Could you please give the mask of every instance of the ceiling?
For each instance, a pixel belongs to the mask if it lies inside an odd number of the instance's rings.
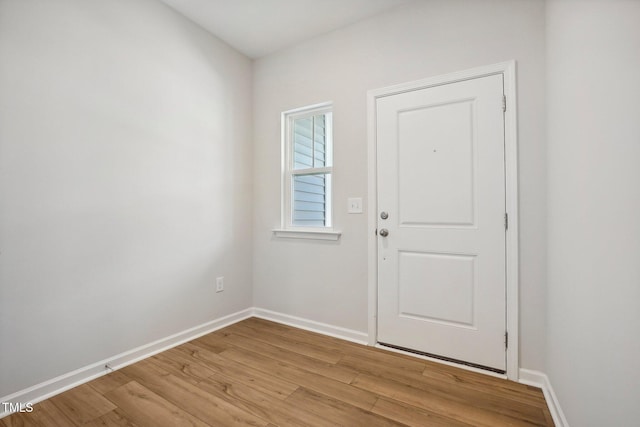
[[[161,0],[166,4],[187,17],[249,57],[257,58],[314,37],[334,30],[413,0]]]

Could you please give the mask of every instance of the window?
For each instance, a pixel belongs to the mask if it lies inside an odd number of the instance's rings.
[[[283,209],[282,228],[290,230],[305,229],[320,231],[331,230],[332,224],[332,115],[330,103],[290,111],[283,113]]]

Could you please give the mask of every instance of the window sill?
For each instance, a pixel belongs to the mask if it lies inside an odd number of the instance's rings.
[[[304,239],[319,240],[337,241],[340,237],[342,233],[341,231],[327,230],[289,229],[274,229],[273,232],[275,237],[282,238]]]

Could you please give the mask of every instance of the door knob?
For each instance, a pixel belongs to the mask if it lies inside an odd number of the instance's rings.
[[[387,237],[389,233],[387,229],[384,228],[379,231],[380,236],[385,237]]]

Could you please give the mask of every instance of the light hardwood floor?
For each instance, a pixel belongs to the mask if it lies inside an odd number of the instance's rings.
[[[0,420],[2,427],[27,426],[237,426],[399,426],[554,426],[541,391],[536,388],[398,354],[363,346],[259,319],[252,318],[215,332],[112,373],[35,405],[32,413],[15,414]]]

